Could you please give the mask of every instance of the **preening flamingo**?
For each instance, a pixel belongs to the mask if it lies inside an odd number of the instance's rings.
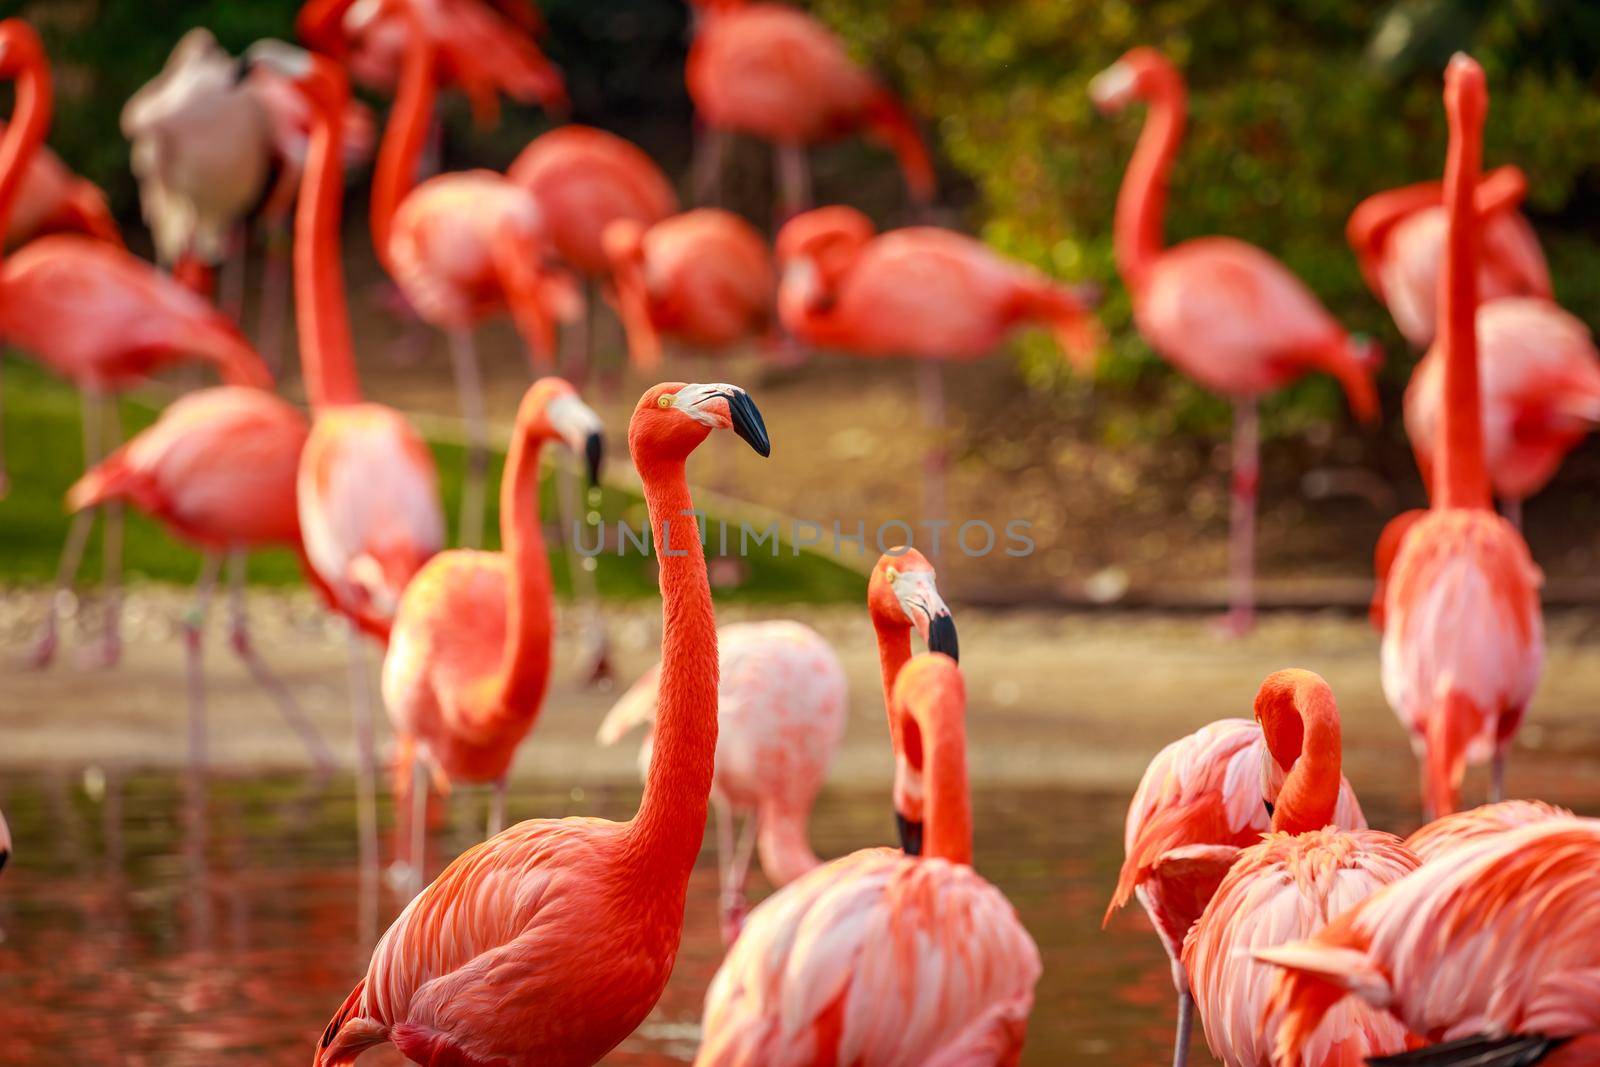
[[[1417,349],[1426,349],[1435,339],[1440,266],[1443,256],[1446,225],[1441,182],[1429,181],[1375,194],[1360,202],[1349,218],[1345,232],[1369,288],[1387,305],[1402,335]],[[1503,166],[1483,177],[1475,194],[1482,225],[1483,245],[1478,273],[1479,295],[1484,302],[1525,295],[1547,300],[1554,298],[1547,266],[1535,232],[1518,210],[1526,191],[1526,176],[1516,166]]]
[[[104,193],[91,182],[72,173],[48,146],[40,145],[27,167],[4,233],[4,250],[13,250],[38,237],[54,233],[82,233],[119,246],[123,244],[119,228],[108,207]],[[4,136],[5,124],[0,122],[0,137]]]
[[[1406,839],[1405,845],[1426,863],[1461,847],[1533,823],[1573,817],[1570,810],[1535,800],[1507,800],[1444,816],[1423,826]]]
[[[206,741],[202,646],[206,613],[223,558],[229,559],[232,649],[309,749],[320,773],[331,772],[333,758],[283,682],[256,652],[250,640],[244,603],[247,553],[256,547],[277,546],[300,552],[300,533],[296,502],[296,479],[309,427],[303,414],[265,389],[224,386],[191,392],[168,407],[158,420],[88,471],[67,493],[68,506],[73,512],[115,501],[128,503],[161,522],[175,536],[202,551],[203,562],[193,608],[183,616],[190,705],[190,761],[195,770],[204,766]]]
[[[1377,396],[1371,379],[1380,355],[1374,344],[1349,336],[1298,278],[1260,248],[1228,237],[1204,237],[1164,248],[1163,226],[1170,168],[1180,143],[1185,121],[1185,86],[1182,76],[1168,60],[1151,48],[1134,48],[1091,82],[1089,93],[1101,111],[1117,111],[1140,99],[1148,103],[1148,116],[1118,194],[1113,235],[1118,270],[1132,296],[1135,323],[1148,344],[1182,372],[1209,389],[1232,398],[1234,406],[1234,444],[1230,530],[1231,595],[1227,625],[1235,634],[1248,630],[1254,623],[1255,518],[1259,477],[1258,399],[1262,394],[1284,386],[1309,372],[1324,371],[1338,379],[1356,416],[1368,422],[1377,416]]]
[[[1102,925],[1108,925],[1116,911],[1137,895],[1170,958],[1178,1002],[1174,1063],[1180,1065],[1187,1060],[1194,1008],[1189,979],[1182,962],[1183,943],[1241,850],[1260,841],[1271,828],[1273,806],[1291,768],[1279,762],[1258,721],[1235,718],[1216,721],[1164,747],[1149,764],[1131,802],[1125,824],[1125,859]],[[1343,830],[1366,830],[1367,822],[1349,781],[1341,781],[1332,823]]]
[[[1419,861],[1394,835],[1366,829],[1344,830],[1334,826],[1343,790],[1340,719],[1332,691],[1320,676],[1305,670],[1283,670],[1266,678],[1255,700],[1255,715],[1271,757],[1262,772],[1275,778],[1277,768],[1288,768],[1272,804],[1271,833],[1239,852],[1184,941],[1181,960],[1209,1046],[1226,1067],[1339,1067],[1406,1047],[1406,1030],[1380,1012],[1354,1005],[1324,1019],[1299,1057],[1280,1061],[1272,1056],[1272,1016],[1266,1011],[1273,969],[1251,957],[1248,952],[1312,935],[1332,917],[1415,869]]]
[[[685,473],[687,458],[716,428],[731,429],[764,456],[771,448],[759,413],[744,391],[730,385],[666,383],[648,389],[630,417],[629,440],[649,511],[663,603],[662,682],[655,750],[637,815],[624,824],[590,818],[523,821],[464,853],[406,907],[376,947],[367,973],[329,1023],[314,1058],[317,1067],[351,1063],[367,1047],[390,1041],[417,1063],[535,1063],[566,1067],[593,1064],[632,1032],[655,1005],[671,972],[682,930],[686,889],[704,834],[717,732],[718,651],[710,584]]]
[[[1385,697],[1408,730],[1423,763],[1423,803],[1431,818],[1456,810],[1466,763],[1493,761],[1492,799],[1501,799],[1505,755],[1539,679],[1543,661],[1543,633],[1538,591],[1541,578],[1523,538],[1511,524],[1491,511],[1480,411],[1476,281],[1478,229],[1472,191],[1476,188],[1487,94],[1482,71],[1469,57],[1457,56],[1447,70],[1445,104],[1451,129],[1445,177],[1445,201],[1448,218],[1446,257],[1441,273],[1440,354],[1443,400],[1429,511],[1410,523],[1399,543],[1385,586],[1382,674]]]
[[[953,659],[930,652],[909,661],[894,683],[890,708],[905,744],[897,754],[900,765],[921,775],[926,785],[926,836],[921,857],[883,848],[863,849],[815,869],[758,904],[707,991],[697,1067],[801,1067],[816,1064],[1006,1065],[1018,1063],[1041,965],[1037,947],[1003,894],[973,870],[964,721],[966,699],[962,676]]]
[[[648,226],[622,219],[608,226],[603,237],[617,304],[627,335],[631,362],[640,369],[659,365],[662,338],[681,342],[700,353],[724,348],[766,334],[772,321],[775,274],[771,253],[759,232],[740,216],[715,208],[702,208],[675,215]]]
[[[809,14],[783,4],[732,0],[695,0],[696,27],[685,69],[687,87],[703,129],[695,163],[696,198],[703,204],[717,197],[725,137],[732,133],[749,134],[773,144],[781,219],[810,207],[810,182],[805,153],[807,147],[859,131],[884,144],[896,155],[913,202],[926,206],[935,195],[935,170],[915,121],[897,97],[853,61],[839,37]]]
[[[1066,286],[1027,266],[1005,258],[975,238],[935,227],[917,226],[876,234],[870,219],[850,207],[834,206],[809,211],[788,221],[778,234],[776,253],[782,273],[777,310],[784,329],[803,343],[869,357],[909,356],[918,358],[925,417],[935,434],[943,434],[944,408],[941,362],[976,359],[991,354],[1013,329],[1034,324],[1050,328],[1061,350],[1087,369],[1100,340],[1099,326],[1087,306],[1093,295],[1085,289]],[[944,451],[940,443],[925,456],[925,505],[928,515],[943,516]]]
[[[419,568],[444,545],[444,524],[432,454],[404,417],[392,408],[362,400],[352,348],[340,251],[343,119],[349,91],[343,71],[334,61],[268,40],[252,46],[247,61],[265,64],[294,79],[316,115],[297,206],[294,244],[295,306],[303,375],[314,417],[299,464],[296,483],[298,516],[308,572],[331,608],[349,622],[352,700],[358,755],[358,811],[363,868],[375,868],[377,855],[371,696],[361,632],[386,642],[401,593]]]
[[[115,421],[116,409],[107,397],[138,383],[162,367],[188,359],[210,363],[230,382],[265,387],[272,382],[263,364],[232,324],[198,297],[117,246],[77,234],[57,234],[35,240],[0,264],[0,337],[75,384],[82,395],[86,466],[99,461],[107,449],[101,447],[108,413]],[[7,20],[0,46],[0,77],[16,81],[16,110],[0,144],[0,230],[50,122],[51,92],[49,65],[34,30],[21,20]],[[62,554],[56,584],[31,662],[41,666],[51,661],[57,646],[59,614],[81,560],[96,509],[76,514]],[[105,505],[106,525],[104,547],[109,604],[100,658],[109,664],[120,654],[118,581],[120,573],[121,509],[115,502]]]
[[[506,775],[517,748],[536,721],[546,695],[553,642],[553,593],[540,513],[540,457],[545,442],[559,442],[586,459],[592,483],[598,481],[602,452],[599,418],[563,379],[545,378],[530,386],[521,402],[501,486],[501,553],[459,550],[438,553],[411,579],[398,605],[384,662],[382,692],[397,738],[396,801],[402,809],[408,792],[413,802],[409,843],[402,837],[395,854],[409,858],[416,891],[422,883],[429,769],[441,780],[492,783],[495,792],[486,837],[503,829]]]
[[[1347,996],[1388,1014],[1432,1045],[1412,1052],[1371,1061],[1375,1064],[1444,1067],[1589,1067],[1600,1062],[1600,878],[1600,820],[1562,817],[1495,834],[1432,858],[1411,874],[1339,915],[1311,939],[1257,952],[1258,958],[1287,969],[1274,982],[1272,1004],[1279,1057],[1292,1057],[1307,1044],[1327,1013],[1348,1009]]]

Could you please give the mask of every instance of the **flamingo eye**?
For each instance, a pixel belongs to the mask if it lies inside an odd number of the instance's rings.
[[[899,576],[897,569],[893,566],[886,567],[885,576],[886,580],[891,583],[895,582]]]
[[[665,409],[673,406],[676,400],[676,396],[672,394],[663,394],[657,398],[658,408]]]

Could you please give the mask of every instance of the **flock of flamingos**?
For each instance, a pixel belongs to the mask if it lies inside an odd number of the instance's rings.
[[[1087,365],[1099,341],[1085,295],[945,229],[921,226],[880,234],[853,208],[807,208],[806,145],[860,130],[895,150],[915,201],[932,196],[934,174],[912,118],[820,25],[788,6],[721,0],[701,3],[686,76],[704,130],[695,184],[714,191],[724,137],[738,132],[774,142],[784,217],[774,253],[753,226],[716,207],[680,212],[672,185],[645,153],[607,132],[567,124],[536,139],[505,174],[481,170],[424,178],[437,90],[459,87],[490,120],[502,96],[559,107],[562,81],[533,44],[534,12],[508,0],[310,0],[297,27],[312,51],[265,40],[236,60],[196,30],[123,115],[163,271],[128,254],[99,194],[47,151],[51,76],[39,38],[23,20],[0,22],[0,75],[15,86],[15,110],[0,142],[0,212],[11,247],[0,270],[0,335],[81,389],[89,469],[67,495],[75,517],[61,572],[70,583],[98,511],[113,574],[121,505],[148,512],[205,555],[188,637],[192,760],[205,760],[201,626],[225,559],[233,564],[233,646],[314,751],[327,752],[249,641],[242,600],[243,553],[260,544],[293,545],[330,609],[348,620],[362,783],[361,849],[376,857],[375,775],[365,645],[383,646],[382,699],[399,737],[400,874],[414,894],[316,1044],[314,1064],[342,1064],[385,1042],[423,1065],[595,1064],[643,1021],[669,981],[709,810],[716,812],[726,957],[706,996],[699,1064],[986,1065],[1018,1062],[1042,964],[1006,897],[974,871],[957,632],[928,560],[912,549],[884,555],[867,583],[896,770],[892,802],[902,843],[822,863],[807,843],[806,817],[843,729],[844,677],[832,648],[802,624],[780,621],[717,629],[685,464],[715,430],[730,430],[764,457],[773,447],[756,404],[733,384],[656,384],[634,407],[626,438],[651,517],[664,619],[660,664],[623,696],[601,730],[607,741],[647,723],[644,792],[634,819],[504,822],[504,775],[543,704],[551,667],[552,591],[537,490],[545,445],[568,449],[600,477],[603,425],[575,388],[587,365],[582,307],[605,287],[640,368],[657,364],[664,340],[699,354],[781,330],[803,343],[866,356],[914,355],[936,400],[938,361],[984,356],[1018,325],[1042,324]],[[1369,828],[1342,766],[1335,695],[1315,673],[1286,669],[1263,681],[1250,719],[1216,721],[1161,750],[1140,784],[1126,820],[1126,858],[1106,919],[1136,896],[1170,955],[1178,1002],[1177,1064],[1197,1014],[1212,1051],[1227,1065],[1600,1065],[1600,823],[1536,801],[1501,801],[1499,772],[1542,668],[1540,581],[1515,512],[1600,415],[1600,364],[1584,327],[1555,305],[1515,168],[1480,173],[1487,81],[1474,60],[1458,54],[1443,78],[1449,145],[1443,177],[1366,200],[1348,227],[1365,275],[1410,342],[1430,347],[1406,396],[1406,421],[1433,495],[1430,509],[1397,517],[1378,548],[1383,687],[1417,748],[1428,825],[1406,840]],[[1259,395],[1309,371],[1335,375],[1359,417],[1375,417],[1374,346],[1347,334],[1296,278],[1259,248],[1223,237],[1163,244],[1163,205],[1185,118],[1182,75],[1155,50],[1135,48],[1088,86],[1103,110],[1143,101],[1149,112],[1116,206],[1115,257],[1145,339],[1181,370],[1236,401],[1232,627],[1249,626]],[[538,379],[521,400],[500,491],[501,551],[449,550],[431,454],[400,412],[364,398],[354,360],[339,243],[345,168],[368,151],[372,120],[350,99],[349,77],[395,97],[373,176],[371,237],[410,314],[447,333],[474,452],[462,541],[477,543],[486,442],[472,330],[486,316],[509,312],[537,368],[562,360],[569,375]],[[235,327],[226,277],[244,217],[257,209],[291,251],[295,318],[310,419],[271,392],[274,306],[287,264],[268,265],[259,347]],[[495,784],[489,836],[423,887],[426,795],[445,781]],[[107,447],[108,396],[181,359],[210,363],[228,384],[188,392],[128,443]],[[1466,764],[1494,765],[1490,805],[1458,811]],[[778,890],[746,915],[743,884],[755,856]],[[41,666],[57,651],[53,614],[34,654]],[[114,613],[101,655],[118,656]]]

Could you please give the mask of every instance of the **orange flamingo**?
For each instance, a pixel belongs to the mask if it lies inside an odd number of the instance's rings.
[[[760,903],[711,982],[703,1017],[698,1066],[759,1064],[786,1067],[825,1063],[891,1063],[997,1065],[1018,1063],[1041,964],[1037,948],[1004,895],[973,870],[964,722],[966,695],[959,667],[945,655],[930,652],[910,660],[894,683],[890,708],[905,742],[897,761],[923,777],[927,787],[925,855],[914,856],[886,848],[863,849],[814,870]]]
[[[1505,755],[1541,674],[1544,639],[1538,592],[1541,577],[1519,532],[1489,508],[1489,480],[1485,467],[1478,377],[1476,272],[1478,232],[1472,192],[1477,182],[1487,92],[1481,70],[1469,57],[1458,56],[1447,71],[1445,101],[1450,127],[1450,149],[1446,165],[1447,253],[1441,276],[1442,407],[1430,511],[1410,522],[1399,542],[1385,585],[1382,675],[1386,698],[1411,735],[1423,763],[1423,804],[1432,818],[1457,809],[1461,782],[1467,762],[1493,762],[1492,800],[1502,796]]]
[[[296,212],[294,252],[295,307],[303,374],[314,416],[297,472],[297,508],[307,571],[332,609],[349,622],[352,701],[358,756],[358,816],[363,869],[373,869],[377,855],[371,700],[361,633],[387,642],[396,606],[409,580],[444,543],[444,523],[432,454],[404,417],[390,407],[362,401],[351,342],[340,250],[342,183],[341,137],[349,89],[342,69],[332,61],[275,41],[254,44],[246,57],[294,79],[316,115]]]
[[[327,1026],[314,1059],[317,1067],[351,1063],[365,1049],[388,1041],[417,1063],[538,1063],[573,1067],[595,1063],[636,1028],[657,1001],[672,969],[682,929],[686,888],[703,839],[716,743],[718,662],[714,610],[685,471],[688,456],[716,429],[731,429],[764,456],[771,450],[760,415],[744,391],[730,385],[665,383],[648,389],[630,417],[629,442],[649,510],[663,603],[662,684],[656,748],[637,815],[625,824],[590,818],[524,821],[463,853],[408,905],[377,945],[367,973]]]
[[[627,333],[631,362],[642,369],[659,365],[662,337],[680,341],[700,352],[722,349],[768,332],[771,320],[775,273],[767,244],[754,227],[737,215],[715,208],[703,208],[676,215],[647,226],[631,220],[620,220],[607,227],[604,237],[618,309]]]
[[[1572,811],[1537,800],[1507,800],[1444,816],[1423,826],[1406,839],[1406,846],[1425,862],[1441,857],[1463,846],[1533,823],[1572,817]]]
[[[1271,1027],[1263,1024],[1272,971],[1249,955],[1249,951],[1312,935],[1332,916],[1417,868],[1418,860],[1396,836],[1367,829],[1346,830],[1335,827],[1342,789],[1340,720],[1333,694],[1322,677],[1305,670],[1284,670],[1267,677],[1255,699],[1255,716],[1275,764],[1288,769],[1273,805],[1271,834],[1239,852],[1183,943],[1181,960],[1210,1049],[1228,1067],[1338,1067],[1406,1047],[1406,1030],[1384,1015],[1362,1007],[1327,1017],[1311,1042],[1312,1051],[1300,1059],[1281,1061],[1271,1058]]]
[[[1443,256],[1445,225],[1442,184],[1431,180],[1376,194],[1361,202],[1349,217],[1346,233],[1368,287],[1386,304],[1403,336],[1419,350],[1428,347],[1435,338],[1440,264]],[[1547,301],[1554,298],[1547,266],[1535,232],[1517,209],[1526,193],[1526,176],[1516,166],[1502,166],[1484,177],[1475,194],[1482,225],[1483,250],[1478,273],[1479,294],[1485,302],[1511,296],[1533,296]]]
[[[718,630],[720,670],[717,755],[710,802],[717,818],[723,940],[731,945],[743,924],[746,882],[752,852],[759,850],[762,869],[775,887],[786,885],[821,864],[808,842],[808,816],[843,734],[847,711],[847,681],[835,650],[816,630],[792,620],[732,624]],[[881,558],[868,583],[868,603],[884,665],[884,700],[887,708],[893,680],[910,656],[910,631],[916,627],[930,650],[958,656],[957,636],[949,611],[938,592],[932,567],[913,549],[897,549]],[[658,710],[659,665],[646,672],[613,707],[597,732],[601,744],[614,744],[637,724],[653,724]],[[640,754],[641,767],[648,771],[654,739],[648,735]],[[920,824],[905,823],[903,839],[920,840]],[[735,842],[735,819],[743,816],[744,830]]]
[[[1186,938],[1239,853],[1270,830],[1275,804],[1293,764],[1280,763],[1260,724],[1243,718],[1216,721],[1164,747],[1147,767],[1130,805],[1125,826],[1125,860],[1102,926],[1136,895],[1169,955],[1178,1002],[1174,1063],[1182,1067],[1189,1049],[1194,1003],[1181,952]],[[1352,787],[1342,779],[1332,822],[1344,830],[1365,830],[1368,825]]]
[[[928,205],[935,193],[935,172],[916,123],[900,101],[854,61],[836,35],[810,15],[787,5],[740,0],[696,0],[697,27],[686,64],[686,85],[704,129],[695,162],[697,200],[714,200],[721,172],[724,140],[729,133],[745,133],[772,143],[780,194],[780,217],[787,218],[810,206],[810,183],[805,153],[807,146],[859,131],[885,144],[896,156],[914,203]]]
[[[547,377],[530,386],[521,402],[501,486],[501,553],[453,550],[434,556],[407,585],[397,610],[384,663],[382,691],[401,754],[396,767],[396,801],[402,807],[409,792],[413,803],[409,847],[395,850],[410,859],[413,892],[422,885],[429,767],[442,782],[492,782],[494,794],[486,837],[503,829],[506,775],[518,745],[534,725],[546,695],[552,653],[553,599],[549,566],[539,511],[540,452],[547,441],[558,441],[586,459],[592,484],[598,482],[601,459],[600,421],[565,380]]]
[[[4,232],[4,250],[15,249],[38,237],[54,233],[81,233],[119,246],[123,244],[119,228],[108,207],[104,193],[91,182],[74,174],[48,146],[40,145],[28,165]],[[0,137],[4,136],[5,124],[0,121]]]
[[[1275,979],[1271,1003],[1279,1062],[1292,1063],[1314,1040],[1328,1014],[1349,1010],[1350,1001],[1386,1013],[1431,1046],[1370,1062],[1381,1065],[1590,1067],[1600,1061],[1600,916],[1600,820],[1562,816],[1483,838],[1430,860],[1413,873],[1345,911],[1310,939],[1257,952],[1258,958],[1286,969]]]
[[[1147,342],[1173,365],[1205,387],[1233,398],[1234,444],[1230,530],[1231,595],[1226,627],[1235,634],[1247,631],[1254,623],[1255,520],[1259,477],[1258,397],[1310,372],[1325,371],[1338,379],[1356,415],[1365,421],[1377,417],[1377,396],[1371,378],[1380,354],[1374,345],[1348,335],[1297,277],[1261,249],[1228,237],[1204,237],[1163,248],[1163,227],[1169,171],[1181,140],[1185,118],[1185,87],[1181,74],[1153,48],[1134,48],[1092,82],[1089,93],[1101,111],[1118,110],[1141,98],[1149,103],[1149,114],[1118,194],[1113,238],[1118,269],[1133,298],[1135,324]]]
[[[116,416],[115,404],[106,405],[107,396],[143,381],[150,373],[183,359],[196,359],[215,365],[226,381],[267,387],[272,382],[259,358],[229,322],[198,298],[114,244],[76,234],[58,234],[40,238],[9,257],[0,265],[0,337],[74,383],[82,395],[86,466],[103,458],[102,438],[107,415]],[[6,20],[0,76],[16,82],[15,114],[0,143],[0,231],[50,122],[51,85],[48,61],[33,29],[20,20]],[[75,515],[62,553],[55,589],[29,662],[42,667],[52,659],[57,646],[59,613],[80,564],[96,509]],[[104,544],[109,610],[100,655],[103,662],[114,663],[120,654],[118,578],[120,574],[121,508],[108,503]]]

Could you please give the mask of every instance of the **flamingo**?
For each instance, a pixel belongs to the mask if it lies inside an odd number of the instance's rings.
[[[1443,399],[1430,509],[1411,523],[1400,540],[1384,589],[1383,690],[1421,757],[1424,805],[1431,818],[1456,810],[1466,763],[1492,761],[1491,799],[1501,799],[1505,755],[1539,679],[1543,661],[1543,633],[1538,591],[1541,578],[1520,532],[1490,509],[1478,380],[1476,271],[1478,229],[1471,191],[1476,187],[1487,93],[1481,69],[1467,56],[1457,56],[1446,73],[1445,105],[1450,124],[1450,147],[1446,165],[1447,254],[1441,274],[1440,355]]]
[[[139,383],[159,368],[190,358],[209,363],[230,383],[267,387],[272,383],[263,363],[231,324],[203,301],[118,246],[79,234],[55,234],[36,239],[0,264],[0,337],[74,383],[82,397],[86,466],[101,459],[108,396]],[[6,20],[0,76],[17,82],[15,112],[0,144],[0,221],[8,214],[51,119],[51,85],[48,61],[34,31],[24,21]],[[54,592],[29,662],[36,666],[48,665],[57,648],[59,615],[81,561],[96,509],[75,515],[61,557]],[[113,664],[120,654],[118,577],[120,573],[121,508],[108,503],[103,548],[110,599],[99,659]]]
[[[417,1063],[537,1063],[563,1067],[593,1064],[633,1031],[655,1005],[671,972],[682,930],[687,884],[704,836],[717,730],[718,651],[709,580],[685,472],[687,458],[716,429],[732,429],[763,457],[771,451],[760,413],[744,391],[731,385],[663,383],[646,390],[630,418],[629,443],[649,510],[663,604],[662,679],[656,750],[636,817],[625,823],[585,818],[523,821],[463,853],[408,905],[381,939],[366,973],[326,1027],[314,1058],[316,1067],[350,1064],[365,1049],[388,1041]]]
[[[785,886],[821,864],[808,842],[807,819],[844,732],[847,710],[847,681],[836,651],[816,630],[795,621],[779,620],[729,625],[718,630],[719,663],[718,744],[711,799],[717,822],[723,941],[730,945],[738,936],[745,914],[745,883],[752,851],[759,850],[762,869],[775,887]],[[868,602],[882,657],[889,661],[883,674],[886,707],[894,679],[910,654],[910,630],[917,627],[930,650],[957,656],[957,637],[948,607],[939,596],[932,567],[912,548],[884,555],[869,578]],[[659,693],[659,666],[647,671],[613,707],[597,732],[601,744],[614,744],[637,724],[654,724]],[[641,767],[648,771],[654,739],[648,735],[640,753]],[[735,820],[744,818],[744,830],[735,844]]]
[[[761,902],[719,968],[707,992],[697,1067],[796,1067],[819,1063],[956,1065],[1004,1065],[1018,1062],[1041,965],[1037,947],[1003,894],[973,870],[964,722],[966,695],[960,670],[948,656],[926,652],[907,663],[892,687],[891,712],[906,743],[897,760],[923,777],[927,787],[925,855],[916,856],[885,848],[864,849],[819,867]]]
[[[1444,856],[1460,847],[1534,823],[1572,817],[1570,810],[1536,800],[1507,800],[1444,816],[1423,826],[1406,839],[1406,846],[1425,862]]]
[[[1174,1063],[1179,1067],[1186,1062],[1192,1028],[1194,1003],[1182,956],[1185,939],[1241,850],[1256,843],[1270,830],[1274,805],[1291,768],[1281,763],[1258,722],[1235,717],[1214,722],[1164,747],[1147,767],[1128,810],[1125,828],[1125,858],[1114,894],[1103,919],[1103,926],[1136,895],[1169,956],[1178,1002]],[[1342,779],[1332,823],[1345,830],[1366,830],[1367,822],[1350,783]]]
[[[859,131],[884,144],[895,154],[913,202],[924,207],[935,197],[935,171],[916,123],[899,99],[851,59],[839,37],[809,14],[783,4],[729,0],[696,0],[697,25],[685,68],[688,91],[704,128],[695,163],[696,199],[706,203],[719,185],[724,141],[728,133],[746,133],[773,144],[782,219],[809,207],[810,185],[805,148]]]
[[[1342,792],[1340,719],[1332,691],[1318,674],[1293,668],[1274,673],[1262,683],[1253,708],[1274,765],[1288,769],[1272,805],[1271,832],[1255,844],[1240,850],[1184,941],[1181,960],[1210,1049],[1228,1067],[1338,1067],[1406,1047],[1406,1030],[1380,1013],[1362,1007],[1326,1018],[1301,1058],[1280,1061],[1271,1057],[1271,1029],[1262,1025],[1272,969],[1250,957],[1247,951],[1313,935],[1329,918],[1415,869],[1419,862],[1395,835],[1366,829],[1344,830],[1334,825]]]
[[[698,208],[646,226],[632,220],[618,220],[607,227],[603,237],[620,314],[627,333],[631,361],[641,369],[659,365],[662,337],[678,340],[700,352],[722,349],[766,332],[770,325],[775,276],[771,255],[761,235],[743,218],[719,208]]]
[[[1234,409],[1234,444],[1230,530],[1231,603],[1224,628],[1237,635],[1250,630],[1254,621],[1255,520],[1259,474],[1258,398],[1312,371],[1325,371],[1338,379],[1355,414],[1365,422],[1377,417],[1377,397],[1371,377],[1380,356],[1375,344],[1348,335],[1297,277],[1263,250],[1229,237],[1204,237],[1163,248],[1163,223],[1170,166],[1179,146],[1185,120],[1185,85],[1180,72],[1156,50],[1141,46],[1130,51],[1092,81],[1088,93],[1101,111],[1120,110],[1139,98],[1148,102],[1149,114],[1118,194],[1113,241],[1119,273],[1132,295],[1136,325],[1148,344],[1177,368],[1207,388],[1232,398]]]
[[[1346,234],[1368,286],[1388,307],[1400,331],[1415,348],[1424,349],[1434,342],[1439,288],[1438,275],[1444,247],[1445,221],[1442,186],[1435,180],[1374,194],[1361,202],[1348,219]],[[1533,229],[1517,209],[1526,193],[1526,176],[1516,166],[1502,166],[1484,177],[1475,194],[1483,229],[1483,250],[1478,275],[1479,293],[1486,302],[1504,297],[1529,296],[1548,301],[1554,297],[1545,258]]]
[[[1286,1062],[1310,1041],[1326,1013],[1345,1010],[1347,996],[1391,1016],[1431,1046],[1370,1062],[1384,1065],[1589,1067],[1600,1061],[1600,883],[1600,820],[1561,816],[1491,835],[1433,858],[1411,874],[1347,910],[1311,938],[1256,953],[1259,959],[1284,968],[1273,983],[1272,1002],[1278,1053]]]
[[[918,357],[925,420],[936,433],[943,433],[945,404],[940,362],[976,359],[991,353],[1015,327],[1034,324],[1049,327],[1062,351],[1088,370],[1101,334],[1087,307],[1093,291],[1062,285],[1028,266],[1004,258],[976,239],[940,228],[917,226],[876,234],[868,217],[849,207],[831,205],[791,218],[778,233],[776,253],[782,274],[778,297],[778,315],[785,330],[804,343],[870,357],[900,355]],[[925,508],[930,515],[943,515],[944,452],[939,445],[925,455]]]
[[[190,701],[190,763],[197,772],[204,765],[206,732],[202,662],[205,617],[223,558],[229,561],[231,598],[231,647],[309,750],[321,776],[330,773],[334,760],[282,681],[254,649],[249,635],[244,603],[247,553],[254,548],[275,545],[300,550],[300,533],[296,502],[296,483],[301,453],[308,435],[308,422],[297,409],[263,389],[225,386],[191,392],[168,407],[158,420],[88,471],[67,493],[68,507],[74,512],[116,501],[128,503],[162,522],[174,536],[200,549],[204,558],[193,607],[183,618]]]
[[[296,475],[297,509],[307,571],[331,609],[348,622],[353,716],[358,750],[358,817],[363,869],[373,869],[377,857],[371,705],[362,633],[387,643],[398,600],[410,579],[444,543],[444,522],[431,452],[403,416],[388,406],[362,401],[353,354],[339,250],[342,197],[341,136],[349,89],[342,69],[332,61],[274,40],[253,44],[246,62],[265,65],[292,79],[311,105],[315,119],[296,211],[294,253],[295,308],[303,375],[314,415]]]
[[[15,249],[38,237],[54,233],[82,233],[118,246],[123,244],[119,228],[108,207],[104,193],[91,182],[74,174],[48,146],[41,145],[35,153],[22,180],[4,235],[4,250]],[[0,122],[0,137],[4,136],[5,124]]]
[[[518,745],[534,725],[545,698],[551,663],[553,595],[539,509],[540,452],[547,441],[558,441],[586,459],[592,482],[598,482],[602,451],[599,419],[564,379],[544,378],[530,387],[521,402],[501,486],[501,553],[453,550],[434,556],[407,585],[396,612],[381,679],[384,701],[399,741],[396,784],[397,806],[410,791],[414,805],[409,851],[397,848],[397,855],[409,855],[415,888],[420,888],[423,869],[428,766],[444,781],[492,782],[494,791],[487,837],[503,829],[506,775]]]

